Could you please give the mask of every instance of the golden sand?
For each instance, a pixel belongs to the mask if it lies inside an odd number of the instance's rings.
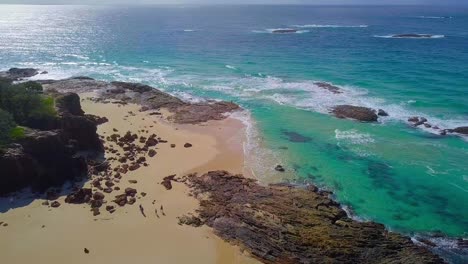
[[[128,131],[142,135],[138,130],[149,130],[149,134],[154,133],[169,142],[165,144],[158,144],[156,157],[151,158],[147,157],[148,166],[126,174],[118,185],[122,190],[128,187],[137,188],[139,195],[136,204],[118,208],[113,215],[101,208],[101,215],[92,216],[89,206],[66,204],[62,195],[58,200],[62,205],[58,208],[52,208],[42,205],[43,200],[35,200],[28,204],[0,213],[0,221],[8,223],[8,227],[0,227],[0,253],[3,263],[13,264],[34,263],[182,263],[258,263],[254,259],[240,252],[239,248],[226,243],[214,235],[209,227],[204,226],[197,228],[179,225],[177,217],[195,212],[199,201],[188,195],[189,189],[181,183],[173,183],[173,190],[166,190],[160,183],[165,176],[176,174],[180,176],[193,172],[202,173],[211,170],[222,169],[237,173],[244,173],[243,145],[245,141],[245,128],[239,120],[230,118],[220,121],[211,121],[202,125],[178,125],[170,123],[165,119],[165,111],[162,117],[157,115],[150,116],[147,112],[139,112],[139,105],[123,105],[98,103],[85,99],[81,101],[85,113],[108,117],[109,122],[99,126],[98,133],[104,136],[113,134],[114,127],[122,134]],[[111,202],[114,196],[123,192],[115,191],[105,196],[108,204],[116,205]],[[146,217],[141,214],[139,205],[144,206]],[[94,94],[81,94],[81,98],[88,98]],[[184,143],[191,143],[194,147],[184,148]],[[130,184],[127,180],[137,180],[137,184]],[[89,254],[84,253],[84,248],[89,249]],[[169,144],[176,144],[176,148],[171,148]],[[143,198],[141,192],[148,193]],[[91,186],[88,181],[84,187]],[[164,215],[160,212],[163,205]]]

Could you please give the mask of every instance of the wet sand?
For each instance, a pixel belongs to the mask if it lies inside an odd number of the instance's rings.
[[[65,204],[63,195],[58,200],[62,205],[56,209],[41,204],[45,201],[39,198],[20,206],[24,200],[0,199],[0,222],[8,223],[7,227],[0,227],[0,254],[4,263],[204,263],[259,263],[238,248],[223,241],[213,234],[212,230],[205,226],[197,228],[179,225],[177,217],[195,212],[199,205],[197,200],[190,196],[188,188],[183,183],[173,183],[173,189],[167,190],[160,184],[164,177],[175,174],[181,176],[194,172],[203,173],[211,170],[222,169],[237,173],[248,171],[244,166],[245,128],[241,121],[231,118],[220,121],[211,121],[202,125],[178,125],[168,122],[166,112],[161,115],[149,115],[150,112],[139,112],[140,106],[132,104],[125,105],[97,103],[88,99],[94,94],[81,94],[83,110],[87,113],[107,117],[110,121],[97,127],[99,135],[108,136],[114,133],[114,127],[121,135],[128,131],[145,136],[155,133],[169,143],[157,144],[157,154],[153,158],[147,157],[148,166],[125,174],[117,185],[123,190],[127,187],[135,188],[138,192],[136,204],[120,207],[112,214],[101,208],[100,215],[94,217],[88,205]],[[123,191],[114,191],[106,195],[107,205],[117,205],[111,200]],[[140,212],[139,205],[144,208],[146,217]],[[193,144],[192,148],[184,148],[185,143]],[[137,184],[131,184],[127,180],[136,180]],[[90,182],[85,182],[83,187],[90,187]],[[171,148],[170,144],[176,144],[176,148]],[[106,158],[114,155],[106,153]],[[111,161],[111,165],[115,165],[117,161]],[[139,132],[147,129],[149,133]],[[6,211],[7,207],[15,208]],[[85,247],[90,253],[85,253]],[[141,192],[147,193],[144,197]]]

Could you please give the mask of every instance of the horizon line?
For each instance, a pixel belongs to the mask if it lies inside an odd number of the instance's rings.
[[[411,6],[415,7],[430,6],[461,6],[468,7],[468,3],[463,4],[447,3],[415,4],[393,4],[389,3],[385,4],[314,4],[292,3],[277,3],[279,4],[271,3],[243,3],[239,4],[207,3],[197,3],[199,4],[189,3],[186,4],[182,3],[118,3],[110,4],[112,3],[92,4],[66,3],[61,4],[59,3],[16,3],[0,3],[0,5],[40,6],[321,6],[325,7],[330,6],[339,6],[346,7],[350,6],[363,7],[371,7],[394,6],[398,6],[407,7]]]

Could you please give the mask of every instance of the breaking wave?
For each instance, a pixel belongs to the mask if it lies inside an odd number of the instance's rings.
[[[300,28],[366,28],[369,26],[367,25],[331,25],[311,24],[307,24],[305,25],[293,25],[293,27]]]

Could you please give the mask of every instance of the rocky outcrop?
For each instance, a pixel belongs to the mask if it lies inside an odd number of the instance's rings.
[[[40,73],[37,69],[29,68],[12,68],[7,71],[1,72],[0,73],[0,78],[4,78],[13,81],[21,80],[22,79],[31,77],[36,75]]]
[[[86,158],[78,154],[79,150],[94,153],[103,151],[103,146],[96,132],[98,127],[95,122],[84,115],[80,105],[80,100],[77,94],[71,93],[65,94],[53,93],[56,104],[57,116],[51,119],[43,120],[36,120],[38,124],[33,124],[34,129],[26,129],[25,136],[16,143],[7,147],[0,154],[0,167],[3,171],[0,175],[0,194],[5,194],[29,186],[36,190],[41,191],[53,186],[59,186],[65,182],[86,176],[88,171]]]
[[[348,118],[358,120],[364,122],[376,122],[378,119],[378,115],[377,115],[375,110],[370,108],[357,106],[347,105],[338,105],[333,108],[331,112],[337,117],[340,118]]]
[[[454,133],[465,134],[463,135],[468,135],[468,126],[464,126],[466,127],[458,127],[454,129],[450,130],[450,132]]]
[[[61,115],[66,115],[64,114],[70,115],[83,116],[85,112],[81,109],[80,98],[76,93],[63,93],[65,94],[60,94],[56,95],[55,100],[55,105],[58,111]]]
[[[358,222],[350,219],[337,203],[330,199],[328,192],[321,191],[313,186],[298,187],[286,184],[278,184],[267,186],[261,186],[251,179],[221,171],[213,171],[199,177],[191,175],[187,183],[192,189],[192,194],[200,199],[199,217],[181,217],[180,223],[197,226],[203,223],[213,228],[217,235],[225,240],[238,245],[249,252],[256,258],[265,263],[443,263],[442,259],[423,248],[416,245],[407,237],[385,230],[383,225],[371,222]]]
[[[109,83],[85,78],[73,78],[50,82],[43,82],[44,88],[50,91],[69,92],[97,92],[99,96],[98,100],[107,103],[111,100],[115,100],[120,103],[134,103],[142,106],[142,111],[153,110],[164,108],[168,109],[173,114],[168,118],[177,123],[193,124],[205,122],[212,120],[221,120],[226,118],[226,113],[241,109],[238,105],[231,102],[215,101],[211,101],[200,103],[193,103],[185,102],[178,98],[155,88],[144,84],[123,82],[113,82]]]
[[[76,155],[77,149],[69,139],[59,130],[47,131],[27,130],[24,138],[19,141],[19,144],[15,144],[5,149],[3,154],[0,154],[0,167],[3,169],[0,177],[0,194],[4,194],[30,186],[34,189],[41,191],[53,186],[59,186],[68,180],[72,180],[87,175],[87,166],[85,158]]]

